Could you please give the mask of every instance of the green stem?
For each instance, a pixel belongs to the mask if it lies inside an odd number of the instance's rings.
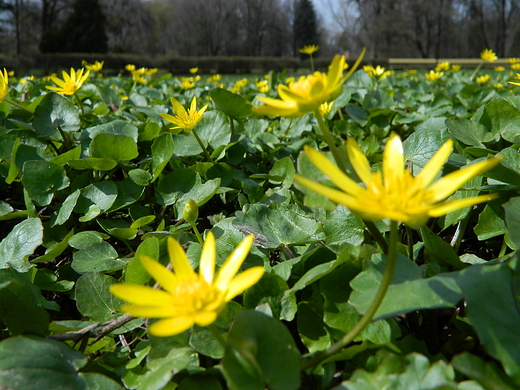
[[[10,104],[12,104],[11,105],[23,110],[32,114],[34,114],[34,111],[31,110],[16,102],[12,100],[5,98],[3,100]]]
[[[391,221],[390,234],[390,241],[388,253],[386,257],[386,264],[381,284],[368,310],[349,332],[329,348],[314,355],[302,361],[302,371],[315,366],[324,360],[339,352],[356,338],[372,320],[374,316],[381,304],[385,296],[391,281],[393,275],[397,252],[398,231],[397,228],[398,223],[395,221]]]
[[[311,70],[314,74],[315,71],[315,68],[312,54],[308,57],[310,57]]]
[[[342,159],[339,153],[339,151],[335,144],[331,134],[328,127],[320,113],[318,109],[314,110],[314,114],[317,120],[324,139],[332,153],[337,165],[342,171],[346,173],[346,169]]]
[[[66,133],[62,130],[61,126],[58,126],[58,130],[63,140],[65,146],[67,150],[68,151],[73,149],[73,147]]]
[[[365,226],[369,231],[373,238],[379,245],[384,254],[388,254],[389,248],[387,241],[375,225],[374,222],[370,221],[363,220]]]
[[[198,135],[194,129],[192,129],[192,133],[193,133],[196,139],[203,151],[206,157],[210,162],[214,162],[211,157],[209,153],[204,145]]]
[[[408,249],[409,259],[414,260],[413,255],[414,257],[413,244],[412,230],[407,224],[406,226],[407,243]]]
[[[200,245],[203,246],[204,244],[204,242],[200,233],[196,225],[197,224],[191,224],[191,226],[195,234]]]
[[[470,77],[469,81],[470,80],[471,82],[476,75],[482,66],[484,62],[484,60],[482,60],[477,67]]]
[[[227,344],[226,340],[224,338],[219,330],[212,324],[211,324],[206,328],[208,328],[219,344],[225,349]]]
[[[504,237],[498,258],[499,258],[505,255],[506,251],[508,247],[506,242],[505,237]]]
[[[74,93],[74,95],[76,99],[78,102],[79,107],[80,107],[81,114],[83,117],[84,113],[84,110],[82,102],[79,98],[77,94],[78,93]]]

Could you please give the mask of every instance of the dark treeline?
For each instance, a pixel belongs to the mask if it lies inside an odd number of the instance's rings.
[[[321,0],[318,4],[308,0],[0,0],[0,54],[27,56],[42,52],[124,53],[156,56],[297,56],[299,48],[306,44],[317,43],[323,48],[317,55],[329,55],[350,51],[357,54],[364,45],[368,48],[368,58],[404,57],[445,58],[476,57],[483,48],[491,48],[501,57],[520,56],[520,0]]]

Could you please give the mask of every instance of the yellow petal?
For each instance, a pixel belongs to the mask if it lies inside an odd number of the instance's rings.
[[[171,336],[182,333],[188,329],[194,324],[194,320],[192,318],[184,317],[175,317],[177,318],[172,318],[160,320],[150,325],[148,329],[149,333],[155,336],[164,337]]]
[[[365,155],[356,142],[352,137],[347,140],[347,152],[351,163],[353,167],[357,174],[360,178],[367,186],[372,180],[372,175],[370,166],[367,159]]]
[[[143,255],[140,256],[140,260],[144,267],[147,271],[159,284],[164,290],[174,293],[175,289],[174,287],[178,284],[178,280],[177,276],[160,263],[154,260],[147,256]]]
[[[216,249],[215,240],[211,231],[207,235],[206,240],[202,249],[201,258],[200,256],[199,272],[200,274],[208,284],[212,283],[215,270],[216,254]]]
[[[180,244],[176,240],[172,238],[168,238],[168,247],[170,259],[172,265],[176,276],[183,279],[186,278],[192,278],[195,274],[187,257],[184,250]]]
[[[231,281],[235,276],[249,252],[254,239],[254,235],[248,235],[235,249],[229,256],[220,269],[217,274],[214,284],[215,287],[220,290],[223,291],[227,289]]]
[[[394,133],[392,133],[387,141],[383,155],[383,174],[385,186],[389,185],[393,182],[399,182],[404,172],[404,153],[402,144],[400,138]]]
[[[328,176],[337,187],[349,194],[355,195],[364,190],[358,184],[346,175],[323,154],[306,145],[304,148],[305,152],[311,161],[324,175]]]
[[[192,112],[196,112],[196,97],[194,96],[191,103],[190,107],[190,111]]]
[[[452,152],[453,146],[452,140],[450,139],[441,146],[441,147],[422,169],[415,179],[421,189],[427,188],[436,177],[439,174]]]
[[[122,311],[135,317],[154,318],[166,318],[174,316],[176,314],[172,305],[166,306],[162,306],[140,305],[125,305],[121,307]]]
[[[261,278],[265,271],[264,267],[258,266],[247,269],[242,272],[233,279],[230,283],[227,291],[226,292],[225,301],[229,301],[239,294],[258,282]]]
[[[472,164],[449,174],[443,177],[427,188],[432,194],[432,202],[442,201],[452,194],[471,178],[476,177],[500,163],[501,159],[493,157],[487,160]]]
[[[175,114],[180,115],[182,114],[187,115],[185,108],[174,98],[172,96],[170,99],[172,105],[174,109]]]
[[[218,313],[215,311],[211,311],[207,312],[197,313],[195,317],[194,322],[198,325],[202,327],[205,327],[213,323],[217,318]]]
[[[155,289],[148,286],[129,284],[115,284],[110,286],[110,291],[119,298],[136,305],[166,305],[171,304],[171,295],[164,291]]]
[[[438,206],[436,206],[429,211],[428,214],[433,217],[438,217],[463,208],[471,206],[488,201],[498,198],[499,194],[493,193],[495,194],[488,194],[475,197],[466,198],[454,200]]]

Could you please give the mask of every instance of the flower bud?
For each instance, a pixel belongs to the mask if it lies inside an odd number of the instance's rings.
[[[189,198],[183,210],[182,215],[185,221],[187,222],[191,225],[195,224],[196,221],[198,217],[199,212],[197,203],[193,200]]]

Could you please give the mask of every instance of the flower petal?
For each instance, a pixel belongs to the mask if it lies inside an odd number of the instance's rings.
[[[168,238],[168,249],[171,263],[173,267],[176,276],[182,279],[187,278],[191,278],[195,276],[195,272],[193,270],[184,250],[180,244],[173,238]]]
[[[205,312],[197,313],[195,317],[194,322],[198,325],[202,327],[205,327],[211,324],[217,319],[218,313],[215,311],[209,311]]]
[[[231,281],[235,276],[249,252],[254,239],[254,235],[248,235],[235,249],[229,256],[217,273],[214,284],[215,287],[220,290],[223,291],[227,289]]]
[[[147,271],[156,281],[164,290],[174,293],[175,287],[178,283],[178,277],[159,262],[154,260],[147,256],[143,255],[140,256],[140,260],[144,267]]]
[[[171,304],[172,299],[171,295],[164,291],[155,289],[148,286],[129,284],[124,283],[122,284],[114,284],[110,286],[110,291],[119,298],[136,305],[148,305],[151,303],[158,306]]]
[[[392,132],[385,146],[385,149],[383,153],[383,172],[384,182],[387,187],[393,183],[397,183],[400,182],[404,172],[404,152],[401,140],[398,135]]]
[[[499,195],[495,193],[478,196],[460,199],[455,200],[436,206],[429,210],[428,214],[432,217],[439,217],[454,211],[488,201],[498,198]]]
[[[360,191],[365,191],[355,181],[351,179],[345,174],[323,154],[306,145],[304,148],[305,152],[311,161],[324,175],[328,176],[337,187],[347,193],[353,195],[359,194]]]
[[[227,291],[226,292],[225,301],[229,301],[259,281],[265,272],[264,267],[258,266],[247,269],[242,272],[233,279],[230,283]]]
[[[367,186],[372,180],[372,175],[370,166],[368,161],[365,155],[356,142],[352,137],[347,140],[347,152],[351,163],[354,169],[359,177]]]
[[[444,143],[441,147],[422,169],[416,177],[415,180],[418,184],[420,189],[423,189],[430,185],[431,183],[441,171],[443,166],[446,162],[451,154],[453,149],[453,143],[451,139]]]
[[[194,320],[192,318],[184,317],[176,317],[174,318],[170,318],[157,321],[150,325],[148,329],[149,333],[155,336],[164,337],[176,335],[181,333],[190,328],[194,324]]]
[[[166,306],[140,305],[123,305],[121,308],[122,311],[135,317],[154,318],[166,318],[174,316],[176,313],[172,305]]]
[[[494,157],[487,160],[472,164],[451,173],[443,177],[427,188],[432,194],[432,202],[438,202],[445,199],[456,191],[465,183],[472,178],[480,175],[484,172],[487,171],[500,163],[501,159]]]
[[[210,232],[206,235],[206,239],[202,251],[200,259],[199,269],[199,273],[209,285],[212,283],[215,270],[216,256],[216,248],[214,235]]]

